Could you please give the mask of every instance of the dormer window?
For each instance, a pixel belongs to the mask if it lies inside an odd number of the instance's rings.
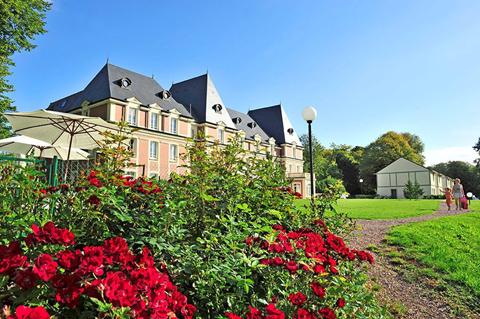
[[[160,92],[160,97],[165,100],[169,99],[171,97],[171,93],[167,90],[163,90],[165,91]]]
[[[213,110],[217,113],[221,113],[221,111],[223,108],[221,104],[216,104],[212,106]]]
[[[238,124],[242,122],[242,119],[240,117],[236,117],[232,119],[233,123]]]
[[[132,83],[132,81],[128,78],[125,77],[120,80],[120,86],[123,88],[128,88]]]
[[[258,125],[254,122],[250,122],[246,125],[251,128],[252,128],[252,129],[256,127]]]
[[[294,129],[293,128],[289,128],[288,130],[287,128],[287,132],[291,135],[293,135],[294,131]]]

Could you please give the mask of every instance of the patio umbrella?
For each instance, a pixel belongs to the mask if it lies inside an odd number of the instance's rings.
[[[68,153],[68,149],[64,147],[54,146],[44,141],[21,135],[20,135],[0,140],[0,151],[18,154],[28,155],[32,155],[43,158],[52,158],[56,156],[62,160],[66,160]],[[72,148],[70,156],[70,160],[88,160],[89,153],[77,148]]]
[[[98,117],[90,117],[66,113],[44,110],[37,110],[39,111],[27,112],[4,113],[4,115],[10,123],[15,133],[25,135],[31,137],[40,137],[45,141],[55,146],[62,146],[68,148],[67,157],[66,161],[70,160],[71,152],[72,148],[93,149],[99,146],[99,141],[103,140],[102,132],[108,131],[119,130],[116,126],[105,121]],[[67,162],[65,176],[67,175],[69,163]]]

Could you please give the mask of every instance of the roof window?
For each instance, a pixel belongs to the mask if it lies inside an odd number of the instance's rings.
[[[254,122],[250,122],[246,125],[251,128],[252,128],[252,129],[256,127],[258,125]]]
[[[169,99],[171,97],[171,93],[167,90],[164,90],[160,92],[160,97],[165,100]]]
[[[128,78],[125,77],[120,80],[120,86],[123,88],[128,88],[132,83],[132,81]]]
[[[287,128],[287,132],[291,135],[293,135],[294,131],[294,129],[293,128],[289,128],[288,130]]]
[[[238,124],[239,124],[243,121],[242,120],[240,117],[236,117],[232,119],[233,123]]]
[[[216,113],[221,113],[221,111],[223,108],[221,104],[216,104],[212,106],[212,107]]]

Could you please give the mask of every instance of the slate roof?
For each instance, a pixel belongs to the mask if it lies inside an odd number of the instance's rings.
[[[235,128],[235,124],[233,123],[219,94],[209,74],[208,73],[184,81],[173,84],[170,89],[171,94],[178,102],[183,104],[188,110],[191,110],[191,114],[196,121],[202,123],[207,122],[214,123],[223,122],[228,127]],[[221,112],[216,112],[212,109],[215,104],[220,104],[222,108]]]
[[[156,102],[162,108],[167,111],[175,109],[184,116],[191,117],[189,113],[182,104],[178,103],[173,97],[167,99],[163,99],[160,94],[164,89],[160,84],[150,77],[107,63],[86,87],[81,91],[51,103],[47,109],[64,112],[69,112],[80,107],[82,102],[86,100],[91,103],[103,100],[108,98],[112,98],[124,101],[129,98],[134,97],[143,105],[147,106]],[[131,85],[126,88],[119,86],[121,78],[127,78],[131,81]]]
[[[241,119],[239,123],[234,123],[237,129],[245,132],[245,138],[253,140],[254,136],[258,134],[261,138],[261,142],[268,142],[269,138],[268,134],[247,114],[228,108],[227,109],[229,114],[232,119],[239,118]],[[254,123],[255,125],[250,124]]]
[[[281,105],[275,105],[273,106],[267,107],[251,110],[247,113],[252,119],[256,121],[267,134],[275,139],[278,144],[291,143],[295,143],[298,145],[302,145],[294,129],[292,133],[288,132],[288,130],[293,128],[288,118]]]
[[[166,90],[152,78],[111,64],[107,63],[95,76],[83,90],[51,103],[47,109],[62,112],[70,112],[80,107],[84,100],[93,103],[110,98],[124,101],[134,96],[142,105],[147,106],[154,103],[158,104],[161,108],[168,111],[174,109],[184,116],[192,117],[199,123],[217,123],[222,122],[228,127],[245,131],[247,139],[252,139],[257,133],[261,138],[263,142],[267,142],[270,137],[274,138],[277,144],[294,143],[302,145],[295,131],[289,133],[289,129],[293,128],[281,105],[277,105],[251,110],[247,114],[226,108],[209,74],[204,74],[172,85],[170,89],[171,96],[167,99],[162,98],[160,93]],[[132,82],[127,88],[121,87],[120,82],[123,78],[127,78]],[[222,106],[221,111],[216,111],[213,106],[218,104]],[[241,118],[241,122],[233,123],[232,118]],[[254,121],[258,126],[248,126]]]

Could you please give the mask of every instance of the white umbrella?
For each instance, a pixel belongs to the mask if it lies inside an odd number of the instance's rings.
[[[27,112],[4,113],[4,115],[10,123],[15,133],[25,135],[31,137],[40,137],[45,141],[57,146],[68,147],[67,160],[69,160],[72,148],[93,149],[99,146],[99,141],[103,140],[102,132],[108,131],[119,130],[116,126],[105,121],[98,117],[89,117],[66,113],[44,110],[37,110],[39,111]],[[65,173],[67,176],[68,168],[68,161]]]
[[[68,148],[64,147],[54,146],[52,148],[48,148],[43,151],[35,148],[31,154],[37,157],[46,158],[52,158],[55,156],[62,160],[67,160],[68,156]],[[70,151],[69,160],[89,160],[89,153],[80,149],[76,148],[72,148]]]
[[[56,155],[59,159],[66,160],[68,155],[68,149],[64,147],[54,146],[44,141],[21,135],[19,135],[0,140],[0,151],[18,154],[29,155],[33,155],[37,157],[48,158],[52,158]],[[77,148],[71,148],[70,160],[88,160],[89,153]]]

